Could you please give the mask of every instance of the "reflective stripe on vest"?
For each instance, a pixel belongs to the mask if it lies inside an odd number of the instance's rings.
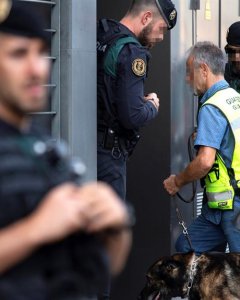
[[[223,160],[219,154],[217,153],[215,162],[212,169],[209,172],[205,178],[206,189],[206,193],[208,200],[208,206],[211,208],[224,210],[228,210],[233,208],[234,189],[231,185],[227,169]]]
[[[213,193],[207,192],[208,202],[208,204],[210,208],[221,209],[232,209],[232,206],[234,194],[232,190],[231,192],[230,190],[228,191]]]
[[[205,105],[211,105],[216,107],[220,110],[227,120],[229,124],[233,134],[235,144],[233,154],[231,167],[234,171],[236,181],[238,182],[240,179],[240,114],[240,95],[235,90],[231,88],[226,88],[228,89],[221,90],[216,93],[209,99],[204,103],[202,107]],[[223,160],[217,152],[216,158],[215,165],[217,165],[219,174],[215,181],[211,179],[213,178],[212,174],[214,170],[211,169],[205,179],[207,198],[208,196],[208,203],[209,207],[214,208],[225,210],[233,209],[234,188],[231,185],[229,176],[228,171]],[[240,184],[237,185],[240,187]]]

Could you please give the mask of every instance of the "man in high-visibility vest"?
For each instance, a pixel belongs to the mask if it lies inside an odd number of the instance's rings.
[[[240,252],[240,232],[236,227],[234,222],[240,211],[240,95],[234,89],[230,88],[228,83],[224,79],[224,73],[225,61],[223,52],[216,46],[209,42],[199,42],[190,49],[186,65],[186,80],[198,95],[202,95],[198,117],[198,129],[194,145],[198,152],[196,157],[183,171],[176,175],[172,175],[164,181],[164,187],[170,195],[174,195],[186,184],[198,179],[204,178],[205,186],[206,203],[204,203],[201,214],[190,226],[188,230],[193,247],[197,254],[207,251],[211,251],[217,249],[221,244],[228,243],[231,252]],[[180,252],[186,252],[190,250],[187,239],[182,235],[178,239],[176,245],[176,250]]]

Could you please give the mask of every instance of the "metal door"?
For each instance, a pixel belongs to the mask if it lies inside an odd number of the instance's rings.
[[[59,72],[60,68],[59,67],[60,63],[59,58],[59,21],[58,23],[59,18],[56,17],[58,8],[58,2],[49,0],[41,1],[43,0],[21,0],[22,2],[26,2],[28,6],[32,6],[41,11],[45,17],[46,21],[47,28],[44,30],[51,32],[53,37],[51,41],[51,55],[47,59],[51,60],[52,64],[52,73],[50,81],[47,85],[49,92],[49,98],[47,106],[45,110],[34,114],[34,121],[41,124],[41,126],[44,126],[49,133],[52,132],[56,138],[59,134],[59,126],[60,122],[59,117],[59,112],[60,108],[59,101]]]
[[[52,69],[50,81],[47,85],[49,92],[48,104],[45,110],[34,114],[34,121],[45,127],[48,132],[52,134],[55,139],[62,138],[68,142],[72,156],[81,156],[88,169],[85,180],[92,180],[96,178],[96,75],[96,43],[96,0],[33,0],[19,0],[33,6],[42,11],[45,16],[47,25],[46,30],[52,34],[51,45],[51,53],[48,58],[52,63]]]

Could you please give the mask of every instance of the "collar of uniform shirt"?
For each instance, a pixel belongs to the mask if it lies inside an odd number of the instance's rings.
[[[216,83],[207,90],[201,99],[200,102],[202,104],[215,94],[217,92],[221,90],[225,89],[229,87],[229,85],[226,80],[222,80]]]

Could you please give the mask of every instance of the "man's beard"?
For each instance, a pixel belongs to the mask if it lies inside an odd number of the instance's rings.
[[[240,62],[230,62],[230,66],[232,74],[238,76],[240,76]]]
[[[140,33],[138,37],[139,42],[144,46],[150,49],[151,48],[153,47],[155,43],[149,40],[150,32],[151,34],[153,26],[154,25],[150,24],[146,26]]]

